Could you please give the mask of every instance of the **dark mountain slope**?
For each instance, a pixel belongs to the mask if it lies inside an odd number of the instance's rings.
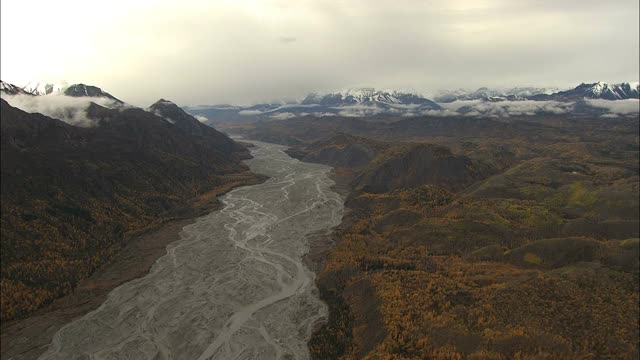
[[[153,113],[163,118],[186,133],[190,135],[205,139],[227,153],[242,150],[242,147],[222,133],[209,126],[202,123],[192,116],[187,113],[171,101],[160,99],[149,108]]]
[[[351,117],[328,117],[320,119],[312,116],[308,116],[277,121],[261,122],[249,126],[229,127],[227,131],[241,134],[249,138],[291,145],[306,145],[319,140],[330,137],[339,132],[356,136],[362,136],[387,141],[422,141],[426,138],[462,138],[489,137],[498,139],[533,138],[537,141],[544,139],[553,140],[566,133],[566,130],[556,125],[556,116],[546,117],[554,121],[542,123],[539,118],[520,117],[504,121],[488,118],[467,117],[463,116],[447,117],[422,116],[406,118],[391,118],[386,122],[377,122]]]
[[[366,166],[383,151],[389,147],[389,144],[365,138],[341,133],[335,135],[313,143],[304,148],[295,148],[288,151],[289,155],[297,158],[303,161],[328,164],[334,167],[346,167],[354,169],[358,169]]]
[[[22,316],[55,298],[71,291],[76,283],[112,257],[131,236],[153,222],[188,212],[191,199],[233,183],[240,184],[256,181],[255,177],[239,159],[249,156],[246,150],[229,139],[217,143],[206,136],[195,137],[184,132],[155,115],[140,109],[111,110],[92,104],[87,113],[99,124],[92,128],[81,128],[38,114],[28,114],[1,100],[1,192],[2,196],[1,233],[2,320]]]
[[[491,169],[476,162],[465,156],[454,155],[448,148],[429,144],[409,144],[396,146],[388,150],[371,162],[368,167],[361,172],[354,181],[352,185],[355,189],[373,193],[386,192],[398,189],[417,187],[423,185],[435,185],[452,190],[459,190],[491,174]]]
[[[116,98],[112,95],[108,93],[97,87],[89,85],[81,84],[75,84],[70,86],[64,90],[64,95],[75,97],[101,97],[110,99],[120,104],[124,104],[124,102]]]
[[[376,128],[376,125],[367,121],[361,119],[349,117],[327,117],[320,120],[312,116],[301,117],[278,121],[260,121],[255,124],[242,128],[228,128],[229,132],[241,133],[248,138],[269,142],[279,143],[289,145],[300,145],[309,143],[333,136],[336,133],[359,134],[366,134]]]
[[[3,93],[9,95],[34,95],[17,86],[0,80],[0,93]]]

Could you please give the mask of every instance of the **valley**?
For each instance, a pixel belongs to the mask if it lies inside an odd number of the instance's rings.
[[[214,359],[243,358],[303,359],[308,357],[306,342],[316,321],[326,317],[326,307],[319,301],[314,285],[314,275],[302,264],[302,256],[309,250],[309,236],[318,233],[328,234],[342,217],[342,198],[328,188],[333,182],[327,177],[328,167],[300,162],[284,155],[283,147],[257,142],[252,151],[254,158],[246,162],[252,170],[270,177],[265,183],[234,189],[222,198],[223,208],[198,219],[194,224],[186,226],[180,234],[180,240],[169,245],[167,254],[159,259],[148,275],[118,287],[98,309],[62,328],[54,337],[53,342],[41,359],[65,359],[87,356],[126,358],[175,358]]]
[[[475,115],[310,115],[248,121],[215,121],[217,129],[239,136],[231,138],[164,98],[145,109],[131,107],[97,87],[79,84],[66,87],[63,95],[33,95],[16,86],[2,85],[8,99],[30,110],[45,109],[49,116],[22,111],[2,99],[2,196],[3,356],[15,359],[64,359],[82,355],[100,358],[273,358],[278,359],[447,358],[636,358],[638,283],[639,278],[638,113],[610,116],[589,112],[521,114],[504,117]],[[341,99],[321,97],[312,101],[419,101],[410,94],[387,95],[366,90]],[[56,98],[74,99],[67,107],[53,111],[38,103]],[[424,107],[447,105],[423,101]]]
[[[149,1],[1,0],[0,159],[0,360],[601,360],[640,360],[640,4],[639,0],[602,1],[414,0],[392,1],[339,0]]]
[[[638,355],[637,337],[639,256],[638,151],[638,118],[607,121],[585,118],[574,120],[561,116],[529,117],[497,121],[493,119],[443,119],[423,117],[384,122],[347,118],[315,120],[306,117],[227,128],[254,137],[291,145],[287,153],[302,160],[334,165],[337,180],[350,191],[345,204],[348,210],[334,237],[336,247],[328,251],[317,282],[324,301],[330,305],[329,321],[314,334],[309,345],[313,359],[407,358],[467,358],[490,359],[515,358],[606,358],[635,359]]]

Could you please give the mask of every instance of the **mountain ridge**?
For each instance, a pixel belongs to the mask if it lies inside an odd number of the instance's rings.
[[[449,116],[453,113],[474,113],[470,109],[462,108],[450,109],[448,105],[460,101],[476,101],[488,103],[497,103],[502,102],[521,103],[527,101],[554,101],[567,104],[564,108],[556,111],[567,111],[570,103],[581,102],[570,112],[600,114],[601,112],[583,101],[596,99],[609,100],[619,100],[636,99],[640,98],[638,82],[629,82],[616,84],[599,83],[581,84],[572,89],[562,90],[555,88],[518,87],[502,89],[495,89],[484,87],[474,90],[461,89],[441,92],[430,100],[420,94],[390,90],[377,90],[373,88],[359,88],[336,92],[318,93],[311,93],[296,103],[266,103],[247,106],[225,105],[197,106],[184,108],[190,113],[207,117],[213,123],[228,122],[250,122],[256,119],[267,120],[271,119],[280,120],[297,116],[351,116],[356,117],[438,115]],[[539,112],[544,112],[548,110],[543,104]]]
[[[78,282],[91,274],[97,267],[110,261],[136,233],[156,222],[186,215],[200,207],[216,205],[217,190],[257,182],[258,178],[241,160],[251,157],[249,152],[241,145],[212,128],[202,125],[201,133],[196,135],[164,120],[152,112],[132,107],[111,109],[90,101],[85,113],[94,126],[81,127],[36,112],[29,113],[12,106],[3,97],[0,101],[2,204],[1,218],[2,268],[2,321],[25,316],[55,299],[71,292]],[[87,96],[91,88],[84,87],[80,96]]]

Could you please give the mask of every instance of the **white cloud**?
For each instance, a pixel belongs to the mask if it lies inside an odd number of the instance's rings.
[[[209,119],[206,117],[202,115],[194,115],[194,119],[195,117],[198,121],[203,122],[207,122]]]
[[[599,108],[607,109],[610,113],[617,114],[631,114],[640,112],[640,100],[636,99],[616,100],[615,101],[599,99],[590,99],[585,101],[591,106]]]
[[[271,115],[270,118],[276,119],[278,120],[282,120],[290,118],[296,117],[296,115],[292,113],[288,112],[282,112],[284,113],[279,113]]]
[[[169,123],[171,124],[175,124],[175,120],[172,119],[164,116],[163,115],[160,111],[156,110],[152,110],[149,108],[147,108],[146,111],[150,111],[151,112],[155,115],[163,119]]]
[[[441,103],[442,110],[429,110],[422,115],[445,116],[459,115],[472,116],[505,117],[527,115],[535,115],[539,113],[564,114],[571,112],[574,108],[575,104],[571,102],[543,101],[507,101],[493,102],[477,100],[469,101],[457,101],[450,103]]]
[[[87,117],[87,110],[91,102],[108,108],[123,107],[111,99],[99,97],[73,97],[62,95],[33,96],[29,95],[9,95],[3,94],[2,98],[6,100],[10,105],[29,113],[40,113],[49,117],[61,120],[72,125],[84,127],[90,127],[96,124],[94,120]]]
[[[342,116],[349,117],[357,117],[372,116],[384,113],[389,114],[401,114],[405,111],[399,109],[393,108],[384,108],[374,105],[355,104],[357,105],[344,106],[342,107],[334,107],[333,109],[339,110],[338,114]]]
[[[147,104],[161,97],[169,97],[181,104],[251,103],[267,99],[297,97],[314,90],[364,86],[380,88],[412,88],[420,92],[429,92],[438,88],[476,88],[482,86],[574,86],[579,83],[598,81],[617,82],[638,80],[639,40],[638,0],[597,1],[593,0],[433,0],[368,1],[364,0],[327,1],[305,0],[228,0],[140,1],[114,0],[102,3],[97,12],[95,2],[74,0],[3,0],[0,23],[2,80],[18,83],[36,78],[61,79],[98,85],[130,103]]]
[[[263,113],[262,111],[256,110],[242,110],[238,112],[238,114],[244,116],[248,116],[259,115]]]
[[[620,115],[612,113],[607,113],[600,116],[602,118],[619,118],[620,116]]]

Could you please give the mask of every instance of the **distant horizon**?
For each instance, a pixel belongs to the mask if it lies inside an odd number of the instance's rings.
[[[500,90],[521,89],[531,88],[536,89],[553,89],[557,91],[562,91],[572,89],[582,84],[604,83],[613,85],[625,83],[634,84],[640,83],[640,81],[636,80],[614,82],[601,80],[591,82],[583,81],[570,86],[563,87],[550,85],[546,86],[519,85],[509,86],[482,86],[474,88],[440,88],[427,91],[419,91],[407,88],[403,89],[366,86],[355,86],[332,90],[313,90],[298,96],[293,96],[271,99],[266,98],[252,102],[244,103],[217,102],[213,101],[208,103],[184,103],[172,100],[170,96],[162,96],[146,104],[138,104],[123,100],[129,104],[141,107],[145,107],[150,105],[161,99],[166,99],[182,106],[193,108],[203,106],[248,106],[262,104],[272,104],[303,101],[307,96],[314,94],[319,95],[342,93],[350,91],[366,89],[374,89],[374,91],[408,93],[418,95],[429,99],[450,92],[459,90],[473,92],[482,89]],[[72,82],[63,80],[55,81],[48,81],[30,80],[22,83],[10,81],[1,78],[2,81],[24,88],[33,83],[60,85],[69,86],[77,84],[83,84],[91,86],[95,86],[109,93],[114,96],[119,97],[118,92],[104,87],[99,84],[95,84],[87,82]]]

